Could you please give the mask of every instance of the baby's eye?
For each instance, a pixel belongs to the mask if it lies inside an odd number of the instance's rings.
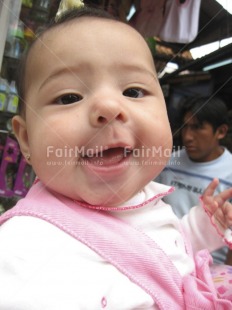
[[[56,103],[63,105],[71,104],[75,102],[77,102],[83,99],[84,98],[80,95],[76,94],[67,94],[65,95],[64,95],[60,97],[56,100]]]
[[[126,90],[123,93],[124,96],[135,98],[140,98],[144,96],[144,91],[142,89],[138,88],[130,88]]]

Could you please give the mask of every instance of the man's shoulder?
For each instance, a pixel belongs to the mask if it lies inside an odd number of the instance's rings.
[[[232,154],[226,147],[222,155],[222,158],[228,160],[228,161],[232,161]]]

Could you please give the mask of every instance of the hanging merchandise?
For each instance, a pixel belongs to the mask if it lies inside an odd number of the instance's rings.
[[[165,5],[166,0],[141,0],[138,8],[136,8],[136,11],[129,21],[129,24],[136,29],[145,37],[153,37],[158,35],[163,19],[163,13]]]
[[[163,40],[167,42],[182,43],[189,43],[193,41],[196,37],[198,33],[200,8],[201,0],[168,0],[166,1],[164,17],[161,29],[159,33],[159,37]]]
[[[22,5],[24,5],[26,7],[31,8],[33,4],[33,1],[31,0],[22,0]]]
[[[80,7],[84,6],[84,4],[82,0],[61,0],[58,11],[57,12],[56,17],[56,21],[62,13],[66,11],[75,7]]]

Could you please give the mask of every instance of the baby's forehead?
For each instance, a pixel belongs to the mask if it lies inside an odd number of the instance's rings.
[[[45,36],[49,34],[52,34],[52,31],[60,31],[63,29],[69,28],[71,29],[73,28],[78,29],[78,25],[82,28],[86,28],[86,31],[90,32],[93,31],[93,27],[94,23],[98,27],[106,27],[106,25],[111,28],[109,29],[120,28],[124,28],[124,30],[132,31],[138,33],[134,28],[127,24],[122,21],[108,18],[92,16],[81,16],[83,17],[74,18],[57,24],[55,23],[44,31],[43,36]],[[102,33],[97,34],[100,36],[101,34]]]
[[[84,16],[65,21],[59,24],[55,24],[50,28],[44,31],[42,35],[38,38],[36,43],[40,41],[44,41],[47,40],[51,41],[51,36],[52,38],[56,32],[62,40],[62,36],[67,36],[69,31],[78,31],[79,27],[82,33],[92,33],[95,27],[105,29],[107,28],[111,31],[120,31],[122,36],[129,33],[134,37],[134,36],[144,40],[137,30],[136,31],[133,27],[122,21],[108,18],[92,16]],[[97,38],[102,36],[102,32],[100,31],[96,34]]]
[[[142,36],[139,32],[129,25],[119,20],[101,17],[91,16],[84,16],[76,18],[61,23],[59,24],[55,24],[51,27],[47,28],[40,36],[38,36],[31,49],[29,53],[29,59],[33,54],[33,58],[35,54],[45,49],[58,41],[62,41],[66,37],[69,35],[69,32],[75,33],[75,37],[70,36],[73,40],[73,43],[78,43],[78,32],[86,33],[87,34],[92,32],[94,27],[102,30],[107,29],[113,33],[118,32],[121,38],[124,36],[130,37],[130,40],[138,40],[140,47],[144,46],[147,50],[148,47],[147,44]],[[98,31],[98,33],[94,35],[99,38],[103,37],[102,31]],[[108,36],[109,46],[111,43],[113,34],[110,39]]]
[[[27,66],[27,73],[34,70],[36,65],[38,69],[42,69],[43,64],[42,59],[53,54],[63,55],[65,48],[74,52],[78,52],[79,47],[83,53],[83,48],[89,48],[90,45],[93,49],[88,50],[88,53],[96,53],[98,47],[101,48],[101,42],[105,46],[122,50],[131,53],[132,49],[134,54],[134,46],[137,46],[137,54],[141,54],[141,59],[147,59],[153,68],[154,66],[150,51],[145,40],[135,29],[123,22],[117,20],[92,16],[85,16],[73,19],[60,24],[55,25],[45,31],[39,36],[29,52]],[[83,45],[82,42],[87,40],[89,42],[94,42],[92,45],[88,43]]]

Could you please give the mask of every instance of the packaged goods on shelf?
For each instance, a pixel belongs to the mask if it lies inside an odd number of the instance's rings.
[[[0,170],[0,195],[2,196],[9,197],[13,195],[14,195],[14,182],[15,182],[18,165],[19,155],[20,157],[20,152],[18,144],[16,140],[8,135],[5,144],[3,154],[1,161]]]
[[[8,131],[0,131],[0,197],[24,197],[32,184],[34,179],[34,173],[30,165],[26,161],[20,152],[18,143],[14,137],[9,135]]]
[[[18,196],[24,197],[28,191],[31,185],[32,181],[32,173],[31,166],[27,164],[27,163],[24,157],[22,156],[21,156],[17,172],[14,188],[14,193],[17,197]]]
[[[12,113],[16,113],[18,108],[18,102],[19,100],[16,88],[15,81],[11,81],[10,87],[9,90],[9,94],[7,100],[7,111]]]
[[[0,111],[5,111],[7,107],[7,99],[9,91],[9,85],[7,81],[7,80],[0,77]]]

